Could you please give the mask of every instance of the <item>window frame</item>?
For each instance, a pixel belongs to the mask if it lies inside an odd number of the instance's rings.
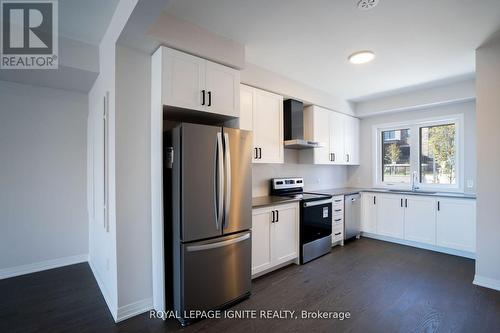
[[[406,190],[411,190],[411,176],[409,183],[399,183],[382,181],[382,163],[383,159],[382,154],[382,132],[386,131],[406,129],[410,129],[410,175],[416,170],[418,177],[418,181],[417,185],[420,190],[430,190],[442,192],[463,192],[464,186],[464,129],[463,124],[464,118],[463,114],[455,114],[446,116],[411,120],[404,122],[378,124],[373,126],[373,150],[376,155],[372,157],[374,174],[373,177],[373,187]],[[421,154],[420,139],[420,128],[449,124],[455,124],[455,152],[456,180],[456,184],[429,184],[421,182],[420,161]]]

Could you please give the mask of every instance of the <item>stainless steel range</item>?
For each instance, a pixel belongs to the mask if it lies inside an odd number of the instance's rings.
[[[303,178],[276,178],[271,180],[271,195],[292,197],[300,199],[300,263],[302,264],[312,260],[330,252],[331,250],[332,238],[332,196],[323,194],[303,192],[304,182]]]

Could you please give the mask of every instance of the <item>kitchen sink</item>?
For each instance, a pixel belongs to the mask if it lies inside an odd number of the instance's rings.
[[[390,189],[387,191],[392,192],[402,193],[413,194],[435,194],[438,192],[428,191],[422,191],[418,190],[414,191],[408,190],[402,190]]]

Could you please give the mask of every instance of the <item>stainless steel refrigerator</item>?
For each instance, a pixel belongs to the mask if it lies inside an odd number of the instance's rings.
[[[182,123],[165,134],[166,158],[166,167],[170,169],[165,175],[170,179],[165,182],[165,207],[169,207],[170,213],[166,213],[166,229],[171,222],[172,230],[172,254],[171,273],[166,275],[173,277],[172,293],[173,307],[181,316],[188,310],[206,310],[223,308],[249,296],[251,285],[251,167],[252,137],[251,132],[229,128],[186,123]],[[181,324],[188,324],[189,320],[181,318]]]

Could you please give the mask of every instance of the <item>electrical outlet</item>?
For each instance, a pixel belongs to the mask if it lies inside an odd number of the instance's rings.
[[[474,186],[474,181],[472,179],[468,179],[467,182],[467,188],[473,188]]]

